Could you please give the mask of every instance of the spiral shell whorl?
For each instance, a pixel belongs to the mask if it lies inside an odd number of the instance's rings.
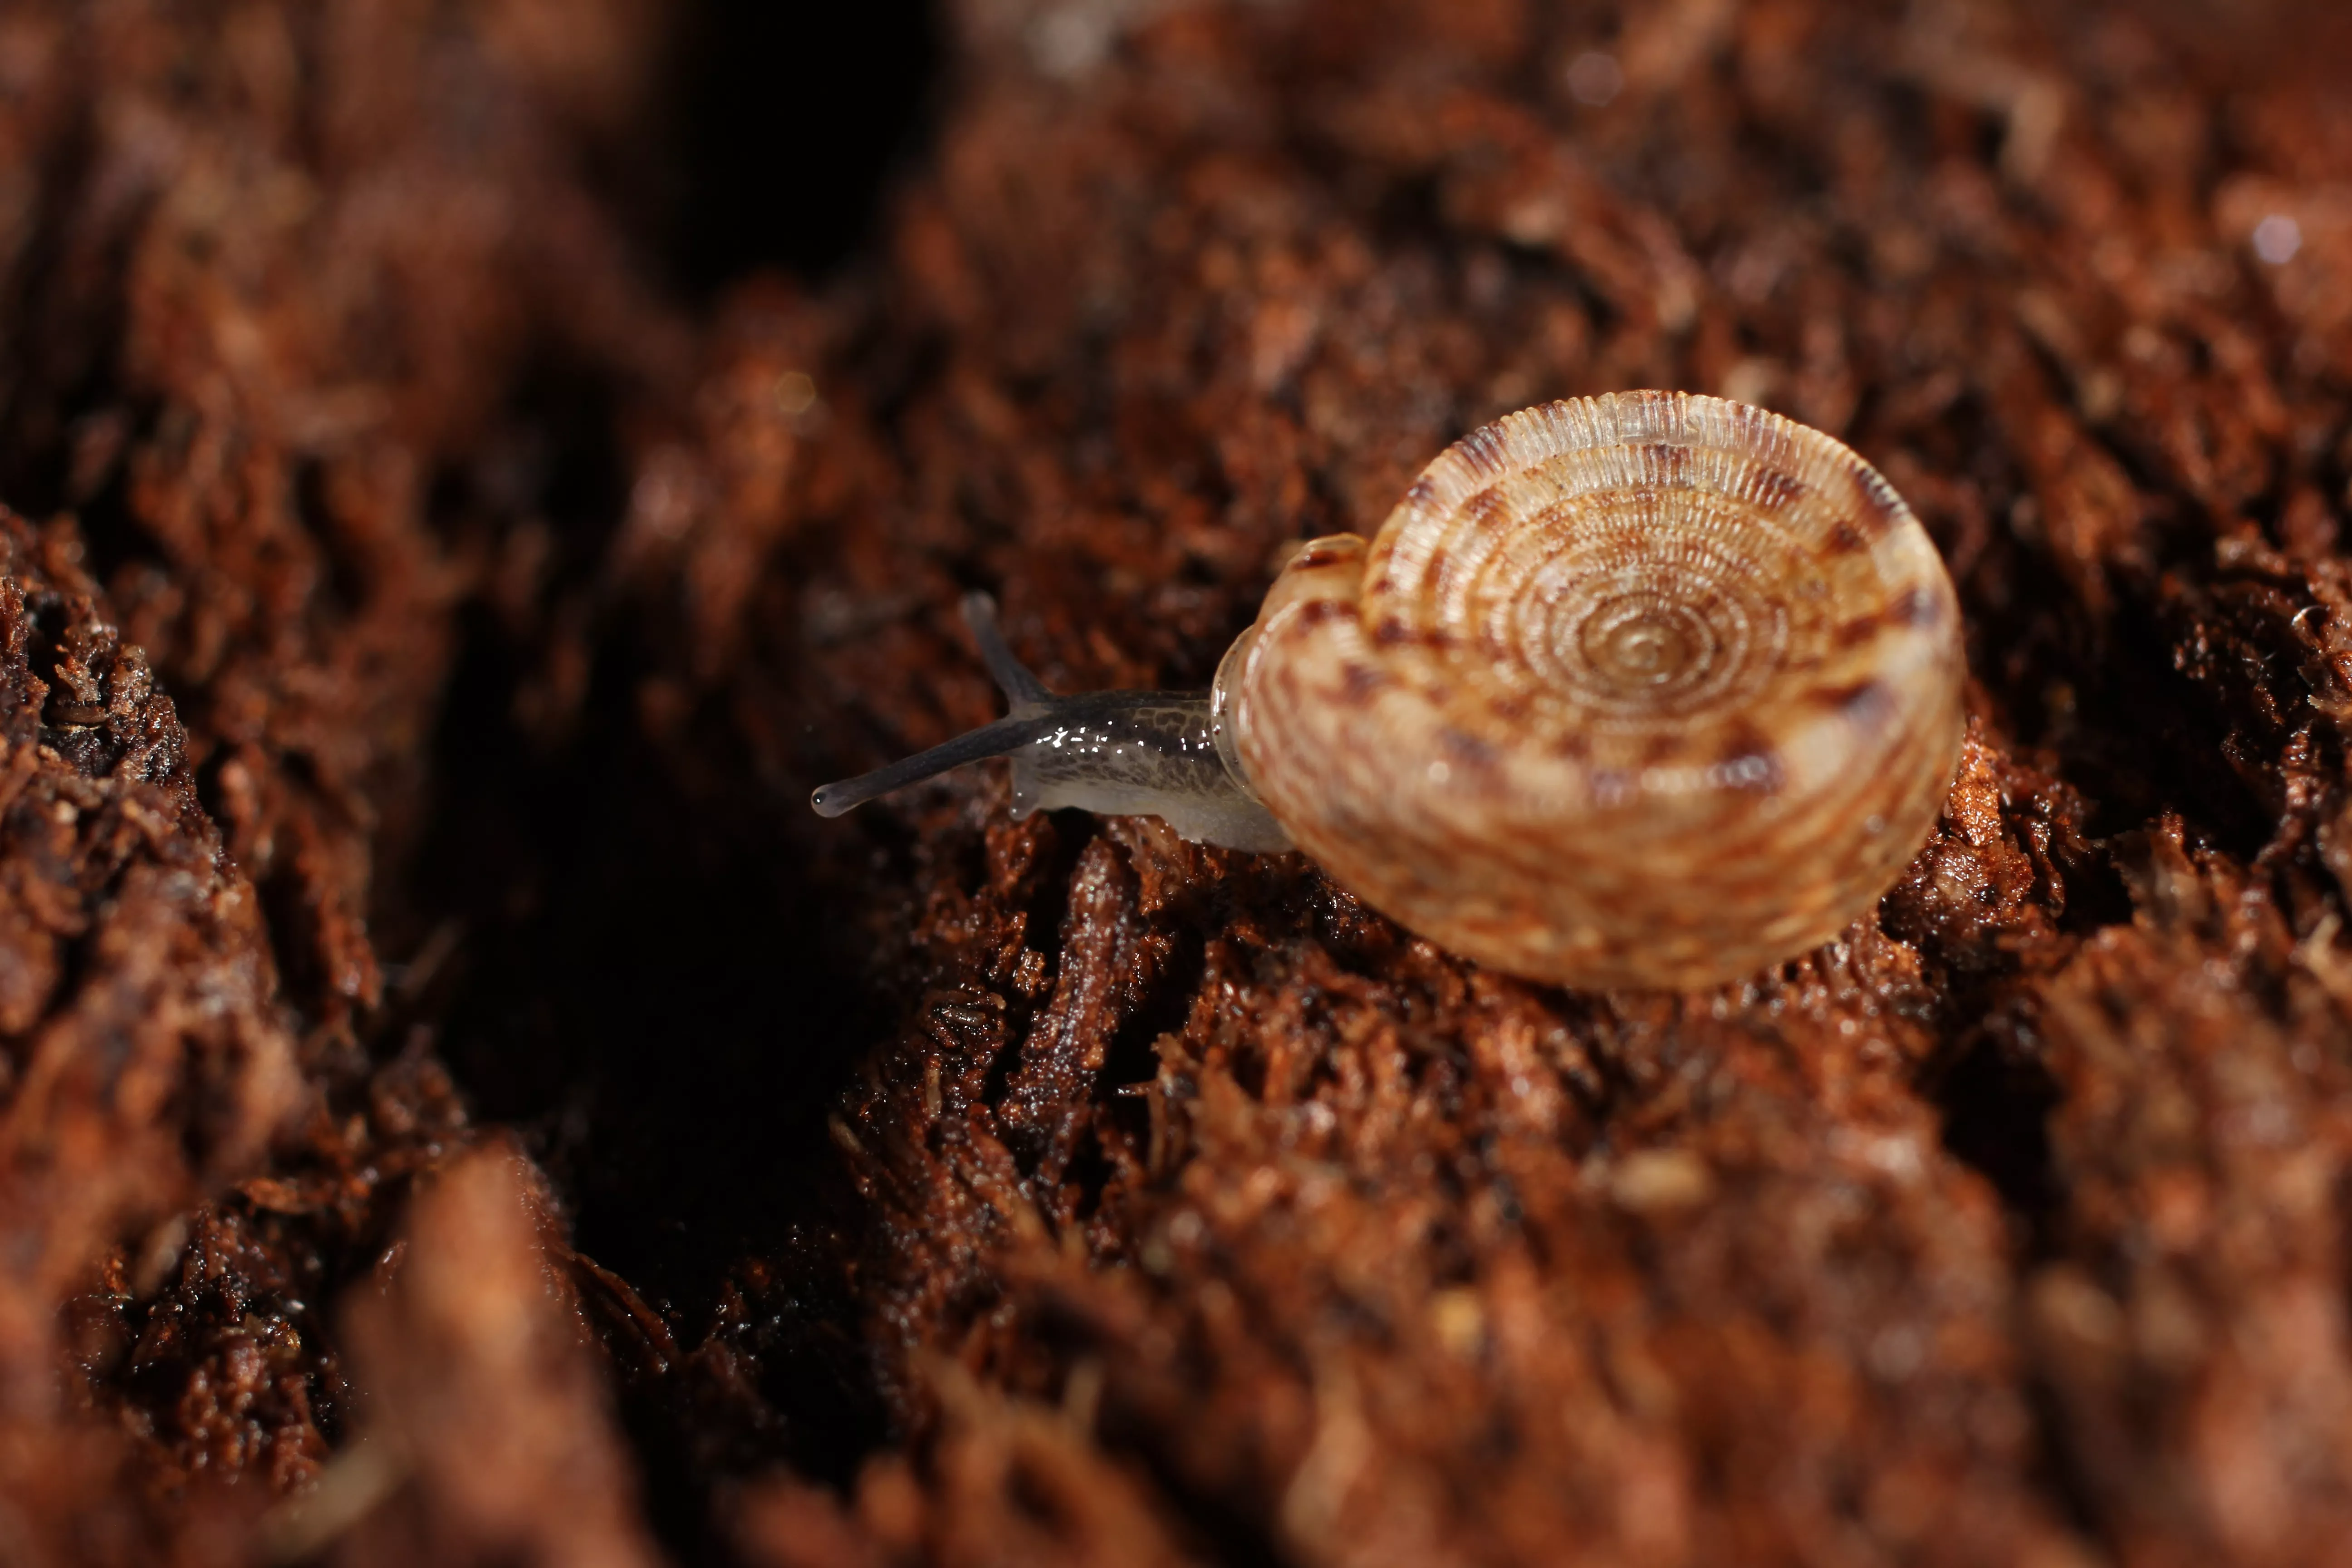
[[[1771,414],[1710,397],[1640,392],[1549,405],[1515,415],[1466,437],[1424,469],[1368,550],[1351,536],[1315,542],[1290,563],[1219,677],[1220,743],[1284,826],[1341,882],[1412,929],[1497,968],[1568,984],[1695,986],[1736,977],[1826,941],[1885,892],[1932,824],[1958,762],[1962,667],[1956,601],[1934,546],[1885,480],[1841,444]]]

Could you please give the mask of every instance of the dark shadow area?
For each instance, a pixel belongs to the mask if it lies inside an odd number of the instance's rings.
[[[79,205],[99,162],[97,112],[76,116],[69,133],[60,138],[19,198],[32,203],[22,226],[30,242],[0,270],[0,353],[6,356],[5,374],[0,374],[0,494],[23,513],[35,516],[73,502],[74,474],[79,417],[104,398],[124,331],[124,307],[109,284],[125,258],[123,242],[79,243]]]
[[[543,521],[550,542],[535,606],[520,625],[512,605],[477,601],[461,614],[462,643],[432,745],[437,773],[424,843],[378,923],[395,959],[455,933],[443,979],[439,1049],[479,1121],[516,1127],[567,1205],[576,1248],[641,1294],[676,1337],[678,1360],[622,1381],[622,1407],[657,1531],[685,1561],[719,1560],[711,1482],[789,1463],[802,1474],[845,1484],[886,1428],[854,1311],[824,1260],[842,1255],[828,1182],[837,1162],[825,1123],[859,1050],[887,1031],[810,868],[799,804],[765,785],[726,716],[709,708],[656,741],[640,714],[640,683],[666,664],[644,640],[658,633],[600,584],[630,483],[613,441],[619,414],[591,370],[554,364],[526,378],[488,461],[436,491],[440,527],[459,538],[476,530],[495,559],[520,517]],[[940,61],[935,19],[926,0],[842,6],[694,0],[673,34],[662,247],[675,285],[703,298],[762,268],[818,278],[871,246],[887,184],[919,147]],[[587,690],[573,712],[547,710],[551,659],[587,660]]]
[[[873,0],[841,6],[805,0],[695,0],[680,9],[677,68],[667,96],[678,164],[669,186],[674,205],[672,278],[692,295],[706,296],[753,268],[774,267],[810,278],[836,268],[866,242],[891,175],[918,152],[930,118],[941,61],[940,23],[929,0]]]
[[[759,1386],[734,1398],[735,1417],[692,1412],[688,1373],[673,1373],[629,1391],[625,1415],[640,1451],[657,1528],[681,1546],[708,1530],[707,1471],[688,1442],[706,1427],[733,1427],[731,1455],[746,1468],[788,1460],[804,1473],[843,1479],[883,1433],[879,1405],[853,1342],[851,1310],[827,1279],[774,1279],[759,1271],[754,1300],[730,1308],[730,1281],[750,1259],[822,1256],[828,1115],[860,1045],[876,1037],[855,963],[823,921],[824,900],[801,882],[804,852],[789,840],[786,803],[759,787],[747,759],[698,770],[693,787],[640,731],[633,701],[639,668],[625,634],[604,639],[587,701],[570,740],[551,749],[530,742],[510,714],[527,668],[493,616],[475,610],[436,744],[444,781],[415,885],[420,905],[461,930],[440,1049],[480,1121],[516,1126],[571,1209],[576,1247],[635,1286],[689,1353],[715,1330],[758,1342]],[[714,763],[730,750],[723,726],[711,723],[683,742]]]
[[[2016,1059],[1984,1036],[1963,1052],[1934,1088],[1933,1099],[1943,1112],[1942,1142],[1948,1152],[1987,1179],[2000,1194],[2023,1257],[2037,1260],[2055,1254],[2058,1239],[2051,1232],[2065,1196],[2049,1141],[2048,1118],[2062,1098],[2059,1087],[2040,1063]]]

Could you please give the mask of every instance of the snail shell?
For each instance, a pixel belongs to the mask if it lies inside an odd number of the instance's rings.
[[[1340,882],[1412,930],[1506,972],[1581,984],[1695,986],[1738,976],[1824,942],[1876,901],[1913,856],[1947,795],[1959,757],[1963,666],[1954,592],[1931,542],[1886,481],[1841,443],[1769,413],[1712,398],[1643,392],[1549,405],[1514,415],[1462,440],[1427,468],[1368,547],[1351,536],[1315,542],[1289,564],[1220,672],[1221,711],[1244,774],[1276,820]]]
[[[1963,723],[1958,605],[1937,552],[1903,501],[1872,468],[1835,440],[1769,413],[1714,398],[1648,391],[1551,404],[1510,416],[1462,439],[1425,468],[1369,546],[1352,534],[1314,540],[1293,557],[1223,663],[1211,695],[1110,693],[1069,700],[1047,695],[987,630],[982,640],[1015,704],[991,752],[1014,756],[1017,809],[1073,803],[1220,824],[1191,835],[1258,848],[1295,840],[1337,880],[1408,928],[1501,971],[1575,985],[1700,986],[1744,975],[1824,942],[1876,902],[1919,847],[1956,773]],[[816,796],[829,813],[970,756],[985,731]],[[1114,700],[1153,714],[1157,741],[1119,728]],[[1092,703],[1074,731],[1052,705]]]

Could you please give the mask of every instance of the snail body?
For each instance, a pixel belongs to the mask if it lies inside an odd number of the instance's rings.
[[[1007,717],[874,772],[817,789],[811,804],[828,817],[967,763],[1002,756],[1012,763],[1013,817],[1024,818],[1039,809],[1080,808],[1100,815],[1159,816],[1185,838],[1255,852],[1288,851],[1294,843],[1220,752],[1214,737],[1213,693],[1171,691],[1108,691],[1065,696],[1054,694],[1013,654],[997,627],[992,600],[974,593],[961,606],[988,668],[1008,699]]]
[[[1634,392],[1528,408],[1467,436],[1429,464],[1370,543],[1349,534],[1314,540],[1292,556],[1206,693],[1052,695],[1012,658],[982,602],[966,609],[1013,711],[1006,720],[814,797],[827,816],[979,756],[1013,757],[1016,815],[1058,805],[1161,816],[1186,837],[1251,850],[1303,847],[1338,881],[1411,930],[1508,973],[1575,985],[1696,987],[1738,977],[1820,944],[1870,908],[1901,873],[1933,824],[1958,764],[1963,668],[1956,596],[1931,541],[1885,479],[1838,441],[1767,412],[1702,395]]]

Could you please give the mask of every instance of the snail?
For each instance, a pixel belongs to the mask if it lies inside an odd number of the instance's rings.
[[[1012,655],[982,595],[966,599],[966,618],[1012,710],[1006,718],[877,772],[816,790],[812,805],[828,816],[972,760],[1011,758],[1015,816],[1062,806],[1160,817],[1185,837],[1256,852],[1302,847],[1337,881],[1413,932],[1505,973],[1569,985],[1696,988],[1742,977],[1824,942],[1877,902],[1932,827],[1958,766],[1964,670],[1957,598],[1937,551],[1904,501],[1874,469],[1837,440],[1769,412],[1704,395],[1637,392],[1549,404],[1511,415],[1461,439],[1423,470],[1370,542],[1344,534],[1311,540],[1292,554],[1206,692],[1052,693]]]

